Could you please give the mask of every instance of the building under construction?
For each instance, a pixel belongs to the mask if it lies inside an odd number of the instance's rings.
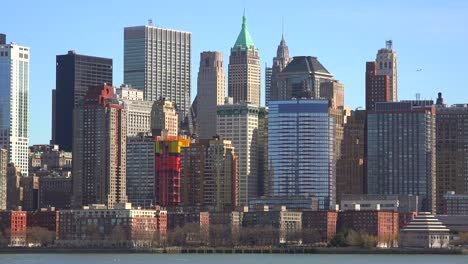
[[[158,205],[165,206],[176,206],[180,204],[181,200],[181,148],[190,146],[190,138],[178,136],[180,137],[164,136],[166,137],[156,137],[155,152],[155,199]]]

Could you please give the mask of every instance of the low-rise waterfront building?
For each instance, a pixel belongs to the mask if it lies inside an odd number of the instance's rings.
[[[431,213],[425,212],[420,212],[406,227],[401,230],[399,238],[400,237],[399,246],[403,248],[447,248],[449,245],[450,238],[449,234],[450,230],[444,225],[435,217]]]

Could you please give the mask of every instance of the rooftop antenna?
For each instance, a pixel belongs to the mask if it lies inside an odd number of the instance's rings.
[[[392,49],[392,40],[387,40],[386,43],[386,49]]]
[[[148,24],[149,26],[153,26],[153,19],[148,19]]]
[[[416,100],[418,100],[419,102],[421,95],[420,93],[416,93]]]
[[[284,37],[284,16],[282,16],[282,40]]]

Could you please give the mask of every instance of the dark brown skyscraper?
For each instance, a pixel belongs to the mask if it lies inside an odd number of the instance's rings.
[[[126,189],[126,113],[121,103],[115,99],[112,86],[106,85],[90,87],[83,101],[74,111],[73,121],[74,125],[73,142],[73,193],[72,206],[77,209],[84,205],[97,204],[104,204],[109,208],[113,208],[116,203],[127,202]]]
[[[390,80],[389,76],[385,75],[378,75],[377,66],[375,62],[366,62],[366,110],[371,111],[375,110],[375,102],[391,102]]]
[[[458,195],[468,195],[468,106],[466,105],[456,105],[448,107],[439,105],[436,109],[436,162],[436,177],[437,181],[436,185],[437,199],[436,209],[438,213],[444,213],[444,196],[449,191],[453,191]],[[440,96],[438,100],[442,101]]]
[[[73,110],[86,94],[90,86],[102,85],[105,83],[112,86],[112,59],[102,58],[76,54],[75,51],[70,51],[65,55],[58,55],[56,58],[56,89],[52,97],[56,99],[53,103],[53,115],[52,119],[54,123],[52,125],[52,143],[59,145],[60,149],[70,152],[72,148],[73,120],[72,122]]]
[[[344,124],[343,140],[341,146],[341,157],[337,163],[337,174],[336,178],[337,192],[337,200],[340,201],[342,194],[363,194],[365,181],[364,177],[365,173],[364,168],[365,133],[366,111],[364,110],[356,110],[351,112],[351,116],[348,117],[346,124]]]

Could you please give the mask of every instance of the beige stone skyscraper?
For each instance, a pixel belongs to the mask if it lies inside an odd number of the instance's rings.
[[[162,97],[161,99],[154,102],[151,113],[151,128],[153,136],[164,136],[177,137],[178,133],[178,116],[176,112],[172,102],[164,100]]]
[[[260,94],[261,80],[261,73],[260,60],[258,50],[255,46],[253,41],[247,28],[247,23],[245,13],[243,17],[242,29],[234,45],[231,49],[231,52],[229,60],[228,73],[228,91],[229,97],[233,97],[234,103],[245,102],[249,102],[258,106],[260,106],[261,98]]]
[[[378,68],[378,75],[385,75],[389,76],[390,84],[390,101],[397,102],[398,100],[398,85],[397,62],[397,56],[395,51],[392,46],[392,40],[388,40],[386,43],[386,48],[379,49],[376,58],[376,64]]]
[[[226,95],[225,86],[225,76],[223,64],[223,56],[221,52],[214,52],[209,51],[200,53],[200,63],[198,75],[197,90],[197,96],[198,100],[197,109],[197,117],[199,128],[199,139],[209,139],[216,135],[216,117],[217,105],[221,105],[224,104],[224,99]]]

